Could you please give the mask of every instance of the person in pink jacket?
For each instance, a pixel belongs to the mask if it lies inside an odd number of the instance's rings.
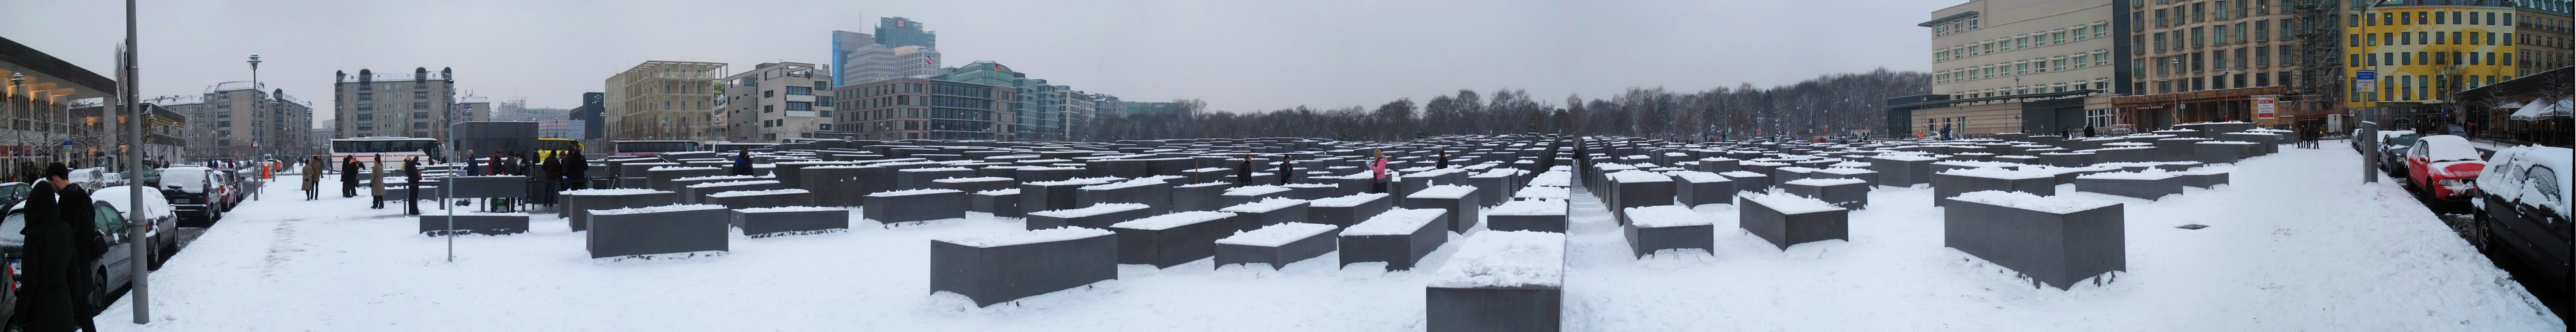
[[[1370,165],[1370,168],[1373,174],[1371,192],[1376,193],[1384,193],[1388,192],[1388,179],[1386,167],[1387,167],[1386,161],[1381,150],[1373,150],[1374,159]]]

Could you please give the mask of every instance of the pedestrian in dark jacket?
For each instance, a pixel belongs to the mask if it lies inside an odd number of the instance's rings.
[[[737,154],[732,169],[732,175],[739,176],[748,176],[753,174],[753,169],[752,162],[750,158],[748,150],[737,150]]]
[[[350,156],[343,161],[340,174],[338,176],[343,187],[343,198],[350,198],[355,197],[357,192],[356,190],[358,183],[357,178],[360,166],[354,156]]]
[[[417,157],[412,157],[405,160],[403,164],[403,174],[407,180],[405,202],[407,215],[417,215],[421,213],[418,203],[421,183],[423,183]]]
[[[1436,153],[1435,168],[1448,168],[1448,159],[1445,151],[1440,151]]]
[[[1293,178],[1296,173],[1293,164],[1293,155],[1282,155],[1277,169],[1278,181],[1278,185],[1286,185],[1292,182]]]
[[[60,218],[72,230],[79,256],[74,259],[75,267],[86,267],[95,265],[95,260],[106,253],[106,239],[96,223],[96,207],[86,189],[68,181],[69,167],[58,163],[49,165],[47,181],[55,188]],[[96,331],[93,321],[86,314],[97,312],[104,303],[92,303],[83,291],[75,291],[77,302],[75,309],[82,316],[73,321],[85,331]],[[79,273],[70,277],[70,285],[76,290],[99,289],[99,285],[106,282],[89,273]]]
[[[502,167],[502,153],[498,151],[494,151],[489,160],[487,165],[491,168],[486,172],[490,175],[504,175]]]
[[[88,320],[81,310],[87,292],[73,285],[73,278],[84,278],[86,266],[80,262],[78,240],[69,224],[61,220],[55,195],[56,189],[51,185],[35,186],[24,203],[25,223],[21,231],[25,241],[21,251],[17,320],[25,323],[26,331],[70,331],[85,325],[78,322]]]
[[[2084,129],[2083,133],[2085,138],[2090,138],[2095,136],[2095,129],[2092,125],[2087,125]]]
[[[1237,183],[1241,186],[1253,186],[1253,171],[1255,156],[1251,155],[1246,155],[1237,170],[1236,175]]]
[[[577,153],[571,153],[564,166],[567,172],[566,177],[566,181],[570,182],[568,187],[574,189],[586,189],[587,185],[586,172],[588,168],[585,157]]]

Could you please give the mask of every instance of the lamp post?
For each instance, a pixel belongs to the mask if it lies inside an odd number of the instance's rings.
[[[259,91],[262,87],[259,83],[257,72],[260,63],[263,62],[258,54],[251,54],[247,61],[251,70],[252,79],[250,82],[250,88],[253,92],[254,100],[251,114],[254,119],[258,117],[258,113],[268,106],[266,102],[267,98],[256,98],[263,91]],[[254,136],[251,154],[254,160],[259,159],[258,135],[259,129],[255,120],[251,130]]]
[[[0,94],[4,94],[9,97],[1,102],[5,102],[13,108],[22,107],[17,100],[22,97],[16,92],[18,87],[22,86],[25,79],[23,73],[12,73],[9,81],[10,85],[8,90],[4,91],[0,91]],[[17,147],[13,147],[13,151],[10,155],[12,161],[18,160],[15,149],[24,149],[26,145],[25,142],[25,134],[23,130],[15,130],[17,141]],[[19,167],[18,163],[12,163],[6,166],[14,168]],[[32,179],[22,179],[32,182]],[[11,174],[18,174],[18,172],[14,172]]]

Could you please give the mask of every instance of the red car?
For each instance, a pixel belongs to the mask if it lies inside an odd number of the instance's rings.
[[[2405,161],[2408,172],[2409,183],[2424,191],[2433,198],[2448,201],[2466,201],[2476,193],[2476,180],[2487,165],[2483,157],[2464,138],[2454,135],[2436,135],[2419,138],[2406,153]]]

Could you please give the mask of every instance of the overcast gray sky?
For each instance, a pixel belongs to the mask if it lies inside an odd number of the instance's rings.
[[[577,107],[579,93],[601,91],[606,77],[647,60],[726,62],[740,71],[762,62],[788,61],[828,64],[830,30],[870,32],[881,16],[911,17],[937,32],[945,66],[990,59],[1054,83],[1137,102],[1198,97],[1217,110],[1244,111],[1295,107],[1372,106],[1399,98],[1422,99],[1463,89],[1521,88],[1554,105],[1572,93],[1598,99],[1633,86],[1694,90],[1747,83],[1765,87],[1837,72],[1928,69],[1928,32],[1912,25],[1956,1],[1893,0],[1749,1],[1745,0],[1541,1],[1442,0],[1428,1],[823,1],[277,0],[272,1],[140,0],[143,81],[147,96],[197,94],[214,82],[248,80],[247,54],[263,54],[261,81],[330,110],[329,75],[336,70],[407,71],[415,67],[455,68],[461,90],[499,100],[524,96],[535,107]],[[0,0],[0,34],[104,75],[113,75],[113,48],[122,36],[122,1]]]

